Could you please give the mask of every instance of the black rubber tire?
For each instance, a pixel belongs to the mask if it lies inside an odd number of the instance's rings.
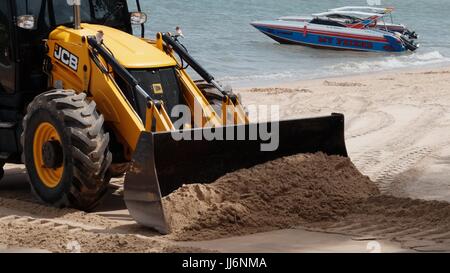
[[[222,99],[215,96],[209,96],[209,94],[213,94],[218,91],[217,90],[215,86],[204,81],[200,80],[201,81],[196,81],[196,84],[208,101],[210,105],[219,117],[222,119],[222,103],[223,105]],[[227,117],[227,124],[234,124],[234,118],[233,116],[230,112]]]
[[[39,95],[29,105],[23,123],[24,130],[21,139],[23,150],[23,158],[29,174],[31,187],[35,195],[42,201],[57,207],[71,207],[82,210],[89,211],[99,204],[106,193],[110,178],[108,170],[112,160],[112,156],[108,148],[110,135],[103,130],[104,118],[97,112],[95,102],[87,100],[84,93],[77,94],[73,91],[63,90],[54,90]],[[60,182],[56,188],[49,188],[41,181],[35,167],[33,152],[34,132],[42,122],[49,122],[55,127],[61,138],[64,162],[64,171]]]

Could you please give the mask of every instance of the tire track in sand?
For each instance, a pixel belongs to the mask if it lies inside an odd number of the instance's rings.
[[[377,240],[386,239],[401,243],[402,247],[420,251],[432,252],[441,251],[446,251],[450,252],[450,204],[446,202],[416,200],[405,198],[398,198],[390,196],[379,196],[371,198],[356,205],[352,212],[342,220],[335,222],[331,222],[315,223],[307,226],[309,230],[337,234],[354,236],[356,240],[364,240],[360,238],[365,238],[370,241]]]
[[[351,154],[352,159],[359,170],[370,177],[379,187],[383,193],[388,193],[391,185],[397,177],[414,166],[427,156],[443,145],[444,142],[448,144],[448,140],[442,140],[441,143],[433,143],[429,145],[425,145],[418,146],[417,143],[427,135],[430,123],[435,123],[438,118],[442,116],[442,108],[436,109],[435,107],[428,110],[425,115],[420,115],[402,126],[403,127],[395,130],[399,132],[390,139],[382,139],[377,146],[371,145],[369,149],[356,152]],[[395,115],[387,114],[393,118],[392,123],[386,127],[393,126],[395,122]],[[369,137],[374,131],[364,135]]]
[[[70,233],[75,233],[83,231],[98,230],[103,228],[97,227],[82,225],[84,224],[74,222],[70,223],[67,221],[60,221],[52,219],[38,218],[31,217],[25,216],[13,215],[0,218],[0,223],[9,224],[7,225],[20,223],[23,224],[28,224],[33,226],[47,229],[58,230]]]
[[[356,118],[354,118],[348,122],[348,129],[346,133],[346,138],[349,139],[365,136],[381,130],[386,128],[390,126],[396,122],[393,116],[385,112],[381,111],[375,111],[373,112],[365,112]],[[368,119],[369,119],[369,123],[365,120],[365,124],[362,128],[352,129],[353,124],[362,119]]]
[[[385,165],[376,173],[375,177],[375,181],[379,187],[382,193],[387,193],[390,189],[390,187],[396,178],[400,175],[408,170],[434,151],[436,147],[418,147],[402,152],[401,156],[395,157]]]

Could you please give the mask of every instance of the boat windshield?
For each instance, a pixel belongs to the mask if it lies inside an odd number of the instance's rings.
[[[309,22],[312,24],[325,25],[332,26],[343,27],[347,27],[346,25],[336,21],[330,20],[319,18],[315,18]]]
[[[348,23],[352,24],[361,22],[364,19],[354,16],[339,14],[331,14],[326,17],[330,19],[331,20],[336,20],[340,21],[344,23]]]
[[[341,19],[354,20],[361,19],[354,16],[345,15],[341,14],[331,14],[326,17],[334,19]]]

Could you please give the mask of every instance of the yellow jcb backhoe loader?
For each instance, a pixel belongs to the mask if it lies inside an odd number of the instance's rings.
[[[238,96],[223,87],[195,61],[174,35],[159,33],[154,41],[144,38],[146,18],[137,0],[137,12],[130,12],[127,0],[1,0],[0,8],[0,167],[7,163],[25,164],[30,178],[32,190],[41,201],[57,207],[72,207],[89,211],[99,204],[107,191],[110,177],[119,170],[117,166],[130,165],[125,177],[124,198],[130,213],[138,223],[165,233],[170,232],[161,199],[183,185],[190,183],[209,183],[229,172],[292,154],[322,152],[332,155],[347,156],[344,139],[344,117],[339,114],[318,118],[251,124]],[[272,136],[278,138],[278,148],[266,152],[261,148],[268,138],[256,137],[253,133],[262,128],[272,128]],[[189,114],[188,121],[181,124],[171,115],[180,105],[194,114],[200,108],[201,115]],[[202,79],[194,82],[185,69],[190,66]],[[141,25],[142,34],[133,37],[133,25]],[[212,135],[216,138],[201,137]]]

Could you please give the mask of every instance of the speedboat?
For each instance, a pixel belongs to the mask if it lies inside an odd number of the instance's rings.
[[[332,9],[325,12],[303,17],[297,16],[282,17],[277,20],[256,22],[250,23],[256,28],[263,33],[278,42],[284,44],[294,44],[322,48],[352,50],[363,51],[386,52],[395,52],[414,51],[420,46],[414,41],[419,37],[414,31],[410,31],[405,25],[393,23],[392,8],[358,7],[351,6]],[[390,22],[386,22],[386,17],[390,17]]]
[[[360,6],[347,6],[328,10],[328,12],[315,14],[312,16],[287,16],[279,18],[279,20],[288,21],[294,21],[307,22],[312,20],[316,17],[327,18],[327,19],[337,21],[349,27],[351,27],[359,23],[368,17],[374,16],[374,14],[386,14],[389,10],[393,11],[395,9],[391,8],[387,9],[383,8]],[[371,27],[382,30],[386,30],[392,32],[397,32],[407,36],[411,39],[418,39],[418,36],[415,31],[410,30],[403,24],[398,24],[394,23],[393,14],[389,12],[389,21],[385,21],[385,16],[380,17]]]

